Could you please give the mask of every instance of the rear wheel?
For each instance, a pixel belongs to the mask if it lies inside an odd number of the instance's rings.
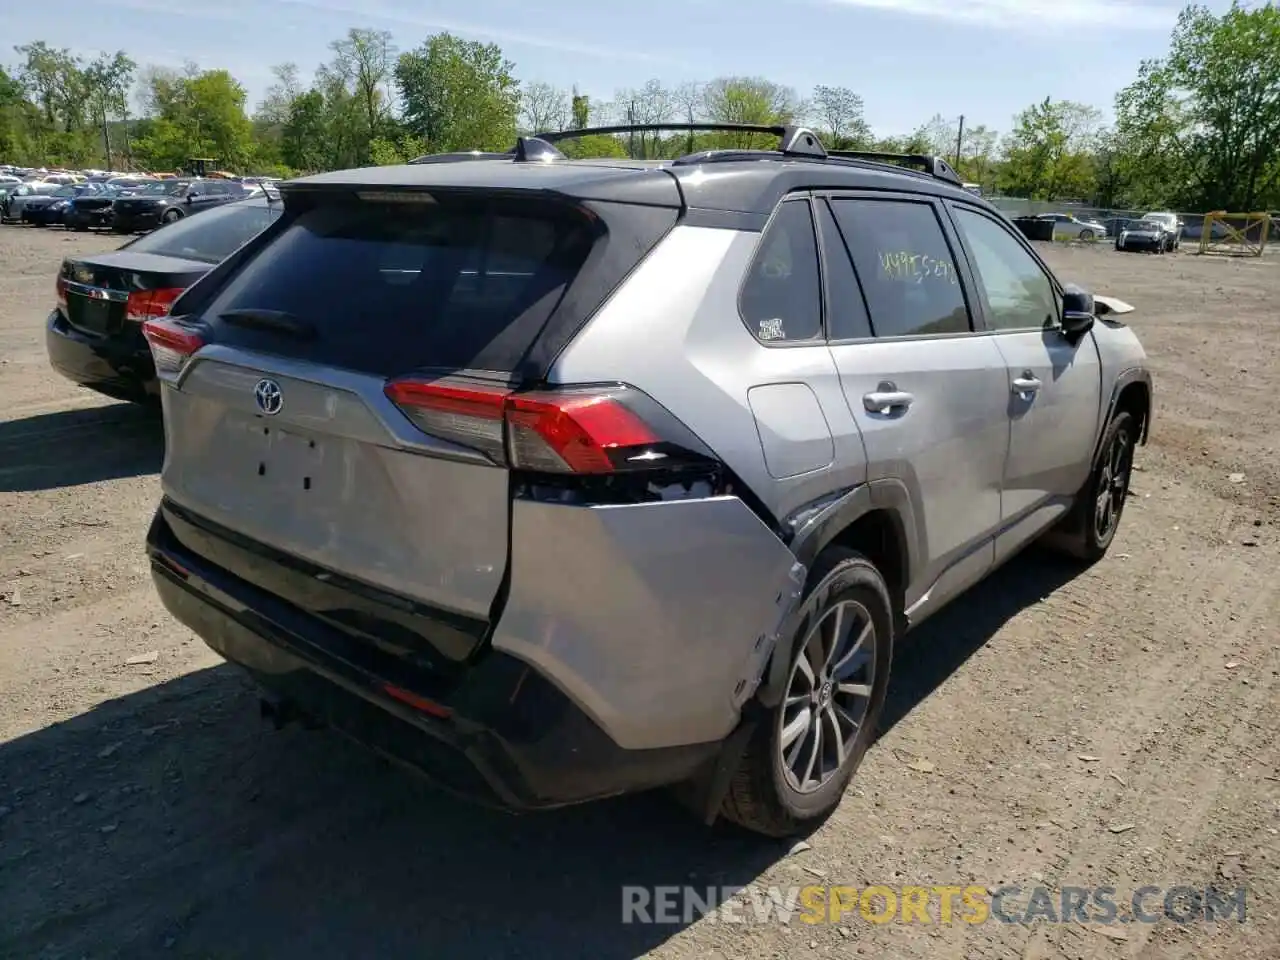
[[[791,655],[783,698],[753,735],[724,802],[722,815],[743,827],[768,836],[785,836],[823,821],[836,808],[874,736],[887,691],[893,646],[893,615],[889,592],[877,568],[861,554],[842,548],[828,548],[815,563],[804,603],[805,611]]]
[[[161,218],[162,223],[169,224],[181,219],[183,215],[180,211],[174,208],[165,211]]]

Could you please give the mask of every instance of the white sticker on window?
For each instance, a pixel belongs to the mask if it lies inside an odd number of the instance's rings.
[[[759,339],[767,341],[772,340],[780,340],[785,338],[782,322],[781,318],[773,318],[759,321]]]

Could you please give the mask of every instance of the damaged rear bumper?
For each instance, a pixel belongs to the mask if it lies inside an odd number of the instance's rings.
[[[275,696],[470,799],[510,809],[547,808],[713,776],[777,640],[777,631],[800,596],[805,571],[788,550],[736,497],[611,507],[572,507],[520,501],[514,505],[510,589],[488,645],[457,676],[444,683],[390,654],[208,561],[177,539],[160,508],[147,539],[154,581],[165,607],[223,657],[244,667]]]

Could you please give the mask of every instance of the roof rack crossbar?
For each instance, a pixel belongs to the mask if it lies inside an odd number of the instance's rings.
[[[831,151],[828,155],[835,158],[887,163],[915,168],[937,179],[962,186],[963,182],[950,165],[942,157],[919,154],[899,154],[870,151]]]

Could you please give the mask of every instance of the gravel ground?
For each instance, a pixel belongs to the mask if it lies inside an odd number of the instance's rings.
[[[157,494],[162,447],[156,416],[79,391],[47,370],[41,333],[60,257],[118,242],[52,230],[0,227],[0,955],[7,957],[632,957],[1229,958],[1278,957],[1280,874],[1279,634],[1280,368],[1276,349],[1280,264],[1057,247],[1046,254],[1064,276],[1129,300],[1156,373],[1158,411],[1119,537],[1108,559],[1083,574],[1031,552],[960,600],[902,644],[883,732],[839,812],[798,850],[695,825],[659,794],[520,819],[481,811],[451,801],[331,734],[265,727],[247,684],[168,617],[154,596],[140,548]],[[838,924],[689,922],[621,925],[622,885],[875,885],[1114,886],[1122,903],[1139,886],[1247,887],[1248,922],[871,924],[855,913]]]

